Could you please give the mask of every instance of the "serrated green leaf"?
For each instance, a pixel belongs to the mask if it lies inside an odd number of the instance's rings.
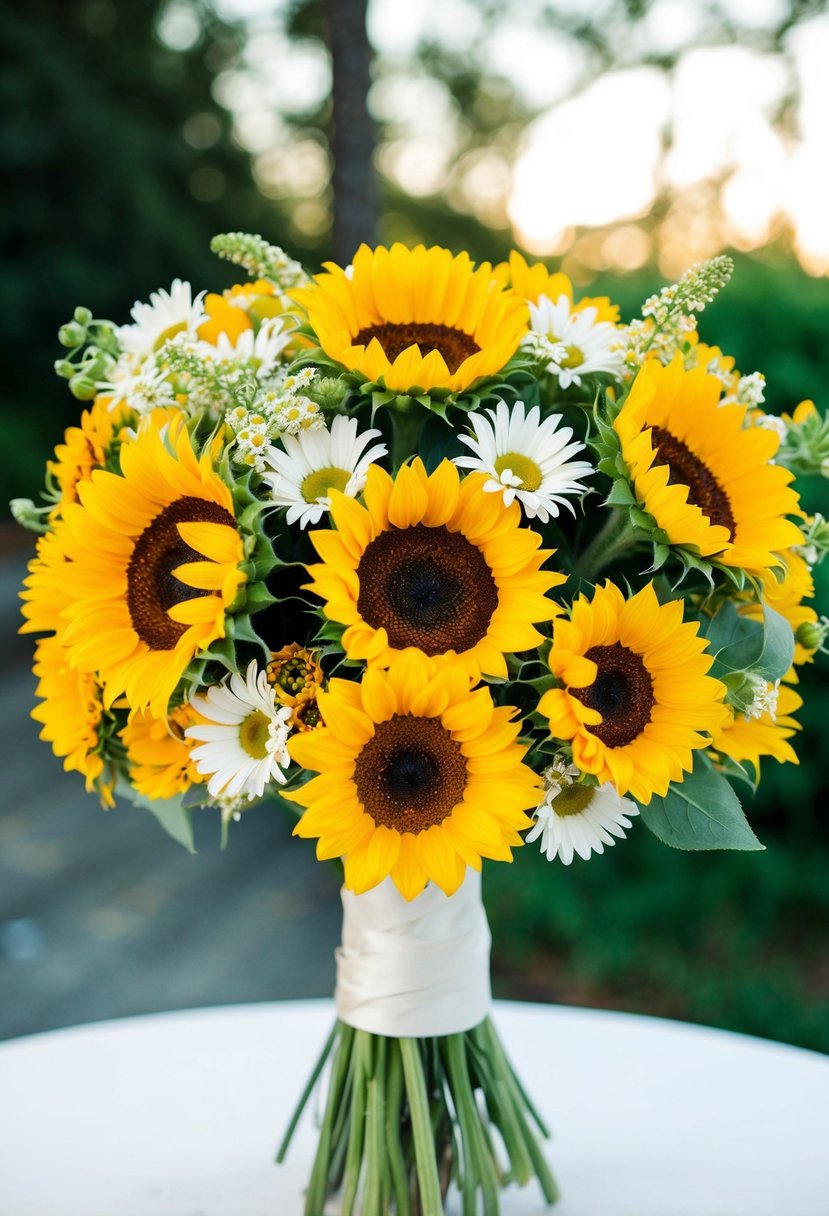
[[[644,823],[657,838],[674,848],[685,850],[731,849],[745,851],[763,850],[764,846],[758,841],[743,812],[739,799],[724,776],[714,771],[709,762],[697,752],[693,772],[680,784],[672,783],[664,797],[654,796],[648,805],[642,807],[641,816]]]

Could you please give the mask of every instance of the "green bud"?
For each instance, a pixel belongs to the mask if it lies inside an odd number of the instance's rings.
[[[97,390],[95,382],[82,374],[76,374],[69,381],[69,388],[72,393],[78,400],[85,401],[91,400],[95,397]]]
[[[307,396],[325,410],[336,410],[342,405],[349,392],[348,386],[341,380],[335,377],[316,378],[307,385],[304,391]]]
[[[796,629],[795,637],[798,644],[808,651],[815,651],[821,649],[829,632],[829,621],[825,617],[815,621],[804,622]]]
[[[74,321],[85,328],[89,325],[93,318],[91,310],[82,306],[78,306],[74,311]]]
[[[57,360],[54,364],[54,371],[60,378],[69,379],[76,374],[77,368],[70,360]]]
[[[42,532],[46,530],[47,525],[44,517],[48,515],[50,507],[36,507],[33,500],[25,498],[14,498],[9,504],[12,515],[15,521],[22,526],[33,531]]]
[[[85,361],[81,366],[80,370],[83,376],[89,379],[97,382],[103,378],[107,369],[107,359],[101,352],[97,352],[93,357]]]
[[[58,339],[61,345],[67,348],[74,348],[79,346],[85,341],[86,335],[86,329],[81,325],[73,321],[65,324],[61,326],[58,332]]]

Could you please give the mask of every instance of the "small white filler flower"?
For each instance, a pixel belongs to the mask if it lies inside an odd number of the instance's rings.
[[[603,854],[605,845],[612,846],[616,838],[625,839],[625,830],[632,826],[630,818],[640,813],[634,803],[618,795],[610,784],[597,787],[572,783],[579,770],[574,767],[555,764],[544,771],[545,797],[534,813],[535,823],[524,839],[528,844],[540,838],[540,847],[550,862],[557,856],[563,864],[569,865],[576,854],[586,861],[593,852]]]
[[[276,705],[274,688],[268,684],[266,671],[257,669],[256,660],[251,660],[244,679],[234,672],[226,682],[209,687],[203,696],[193,695],[190,703],[206,721],[187,728],[185,734],[201,744],[192,750],[191,757],[200,773],[208,778],[208,792],[214,797],[229,801],[243,795],[250,799],[262,797],[266,786],[271,780],[283,784],[286,778],[282,770],[290,763],[287,748],[291,707]]]
[[[460,441],[467,445],[476,455],[455,458],[454,463],[458,466],[488,473],[490,478],[482,488],[487,492],[500,492],[507,507],[517,498],[528,518],[538,518],[543,522],[559,515],[559,503],[574,513],[574,509],[567,496],[584,492],[586,488],[579,479],[594,473],[593,466],[588,461],[570,460],[573,455],[584,450],[582,442],[571,442],[574,433],[568,426],[558,429],[563,415],[553,414],[540,421],[540,409],[534,405],[525,415],[525,405],[519,401],[510,410],[501,399],[494,410],[486,410],[489,419],[482,414],[473,413],[468,416],[475,435],[459,435]]]
[[[122,351],[138,355],[149,355],[157,351],[168,341],[180,334],[184,334],[187,339],[195,341],[197,328],[209,319],[202,306],[204,292],[199,293],[194,300],[190,283],[175,278],[168,293],[164,288],[151,294],[149,303],[137,301],[130,312],[135,323],[117,328],[117,335]]]
[[[365,486],[369,465],[388,453],[385,444],[377,444],[365,450],[371,440],[380,437],[381,431],[369,430],[358,435],[356,418],[337,415],[333,420],[330,431],[323,429],[306,431],[296,436],[282,434],[280,438],[284,451],[273,445],[264,458],[274,471],[265,471],[263,477],[271,486],[273,504],[287,508],[287,524],[299,523],[302,528],[316,523],[331,506],[330,493],[335,489],[354,498]]]

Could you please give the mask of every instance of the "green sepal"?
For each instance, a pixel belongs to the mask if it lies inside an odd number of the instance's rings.
[[[628,481],[620,479],[615,480],[610,492],[604,502],[604,506],[635,506],[636,500]]]
[[[736,794],[724,776],[715,771],[709,759],[699,751],[695,753],[693,772],[680,783],[671,783],[665,797],[654,795],[648,805],[641,808],[641,817],[646,827],[663,842],[674,848],[694,851],[720,849],[755,851],[764,849],[748,823]]]

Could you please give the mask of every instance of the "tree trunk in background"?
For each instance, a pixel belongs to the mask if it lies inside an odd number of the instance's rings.
[[[372,52],[368,40],[366,26],[367,0],[324,0],[324,4],[333,69],[331,150],[333,157],[332,179],[334,200],[333,242],[335,259],[342,264],[348,264],[361,241],[372,245],[377,243],[378,197],[376,175],[373,163],[374,129],[367,107]]]

